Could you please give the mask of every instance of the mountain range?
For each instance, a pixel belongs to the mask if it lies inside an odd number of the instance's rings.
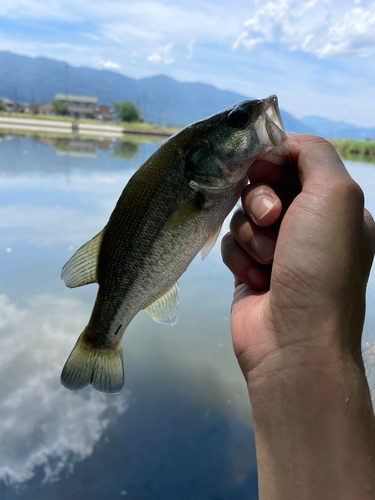
[[[370,138],[375,140],[375,127],[370,128],[368,127],[357,127],[356,125],[347,123],[342,121],[335,121],[320,117],[314,116],[307,116],[300,119],[302,123],[314,130],[320,135],[327,138],[347,138],[360,140],[364,140]]]
[[[211,115],[238,102],[252,97],[225,90],[221,90],[209,84],[179,82],[164,75],[155,76],[137,80],[112,71],[69,66],[64,62],[41,57],[34,58],[5,51],[0,51],[0,97],[16,98],[22,102],[38,103],[52,101],[56,93],[62,93],[97,96],[100,104],[109,104],[113,102],[132,101],[139,107],[146,121],[168,126],[181,127]],[[366,129],[317,117],[306,117],[300,120],[285,111],[281,111],[286,130],[298,133],[315,133],[326,137],[375,138],[375,129]]]

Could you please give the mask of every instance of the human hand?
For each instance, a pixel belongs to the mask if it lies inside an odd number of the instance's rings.
[[[297,169],[291,165],[281,168],[259,163],[248,175],[253,184],[245,188],[242,196],[243,208],[233,216],[230,233],[223,238],[222,249],[223,259],[235,276],[235,288],[231,319],[231,325],[234,349],[248,384],[251,403],[258,469],[259,500],[283,500],[288,498],[332,500],[366,500],[372,498],[375,490],[375,419],[361,354],[361,338],[365,309],[365,291],[375,248],[375,232],[373,218],[364,208],[362,191],[349,175],[333,147],[326,141],[317,137],[292,135],[289,140],[291,156]]]
[[[365,308],[365,290],[375,249],[375,232],[373,219],[364,207],[363,192],[349,175],[332,145],[319,137],[292,134],[288,139],[292,158],[298,170],[290,166],[279,167],[269,164],[258,164],[249,174],[251,183],[244,191],[242,197],[243,209],[236,212],[232,219],[229,233],[223,238],[222,247],[223,260],[235,276],[235,288],[231,319],[234,350],[246,379],[257,369],[257,374],[279,369],[283,366],[319,362],[332,362],[349,354],[361,367],[361,337]],[[282,220],[276,237],[274,229]]]

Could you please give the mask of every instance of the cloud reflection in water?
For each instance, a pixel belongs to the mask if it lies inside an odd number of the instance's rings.
[[[59,378],[61,369],[83,323],[87,318],[87,312],[80,302],[72,299],[43,295],[30,299],[28,308],[21,310],[4,295],[0,295],[0,371],[2,379],[0,386],[0,478],[10,484],[23,482],[32,478],[37,467],[42,468],[45,483],[57,480],[62,472],[72,471],[75,463],[91,455],[95,445],[108,425],[125,412],[128,407],[129,391],[125,390],[114,398],[90,389],[80,393],[68,391],[60,385]]]

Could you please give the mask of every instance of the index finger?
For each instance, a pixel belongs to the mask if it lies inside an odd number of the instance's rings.
[[[291,156],[295,164],[298,168],[299,176],[302,187],[306,188],[311,187],[321,189],[330,185],[342,181],[353,181],[346,169],[341,159],[333,145],[328,141],[321,137],[306,134],[300,135],[290,134],[288,142]]]

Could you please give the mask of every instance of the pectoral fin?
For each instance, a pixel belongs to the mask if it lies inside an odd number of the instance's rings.
[[[178,298],[178,283],[176,283],[157,300],[148,307],[146,309],[149,315],[156,321],[164,324],[173,325],[177,322],[179,313],[178,308],[179,301]]]
[[[199,195],[183,205],[175,212],[168,222],[166,229],[168,230],[172,230],[184,224],[198,215],[205,209],[204,204],[204,196],[199,194]]]
[[[100,248],[104,232],[104,228],[102,231],[76,251],[74,255],[70,259],[64,266],[61,274],[61,278],[68,287],[72,288],[82,286],[88,284],[97,282],[97,267]]]
[[[212,234],[204,246],[201,251],[201,259],[202,261],[207,257],[214,246],[219,236],[223,223],[221,223]]]

